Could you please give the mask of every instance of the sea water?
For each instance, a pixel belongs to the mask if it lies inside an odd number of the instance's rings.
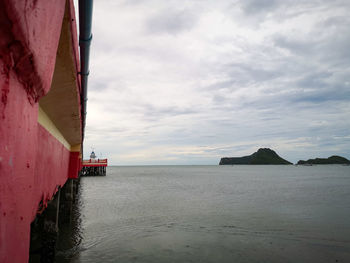
[[[350,262],[350,167],[338,165],[312,166],[240,166],[149,166],[127,167],[108,167],[106,177],[88,177],[82,178],[71,224],[61,229],[56,256],[56,262],[219,262]]]

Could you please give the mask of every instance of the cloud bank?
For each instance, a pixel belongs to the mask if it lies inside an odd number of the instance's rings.
[[[217,164],[222,156],[237,156],[254,152],[260,147],[270,147],[290,161],[314,157],[327,157],[335,153],[350,158],[350,30],[350,1],[245,0],[229,1],[190,0],[182,1],[141,0],[115,1],[95,1],[93,23],[94,40],[92,46],[88,109],[85,145],[85,156],[94,148],[98,155],[108,157],[112,164],[121,165],[154,164]]]

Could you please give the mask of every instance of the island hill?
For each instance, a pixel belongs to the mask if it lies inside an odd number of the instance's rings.
[[[227,157],[221,158],[219,165],[288,165],[292,164],[292,163],[280,157],[276,152],[271,149],[267,148],[260,148],[258,151],[248,156],[238,157]]]
[[[329,164],[343,164],[350,165],[350,161],[347,159],[343,157],[339,156],[331,156],[327,158],[320,158],[310,159],[306,161],[302,160],[299,160],[297,164],[300,165],[304,165]]]

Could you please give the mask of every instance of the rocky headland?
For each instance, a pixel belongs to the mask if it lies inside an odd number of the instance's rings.
[[[320,158],[310,159],[306,161],[304,160],[299,160],[297,164],[300,165],[307,165],[326,164],[346,164],[350,165],[350,161],[347,159],[343,157],[334,155],[327,158]]]
[[[227,157],[221,158],[219,165],[285,165],[292,164],[292,163],[280,157],[276,152],[271,149],[267,148],[260,148],[258,151],[248,156],[238,157]]]

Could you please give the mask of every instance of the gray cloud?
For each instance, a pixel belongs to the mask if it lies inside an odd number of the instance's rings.
[[[148,32],[154,34],[164,33],[173,34],[177,34],[181,32],[189,30],[194,27],[197,19],[195,12],[187,10],[181,9],[183,10],[175,10],[171,8],[167,8],[169,9],[164,9],[159,11],[146,22],[146,27]]]
[[[242,6],[244,11],[248,14],[260,13],[263,12],[270,11],[276,8],[280,5],[280,2],[276,0],[248,0],[244,1],[241,1]]]

